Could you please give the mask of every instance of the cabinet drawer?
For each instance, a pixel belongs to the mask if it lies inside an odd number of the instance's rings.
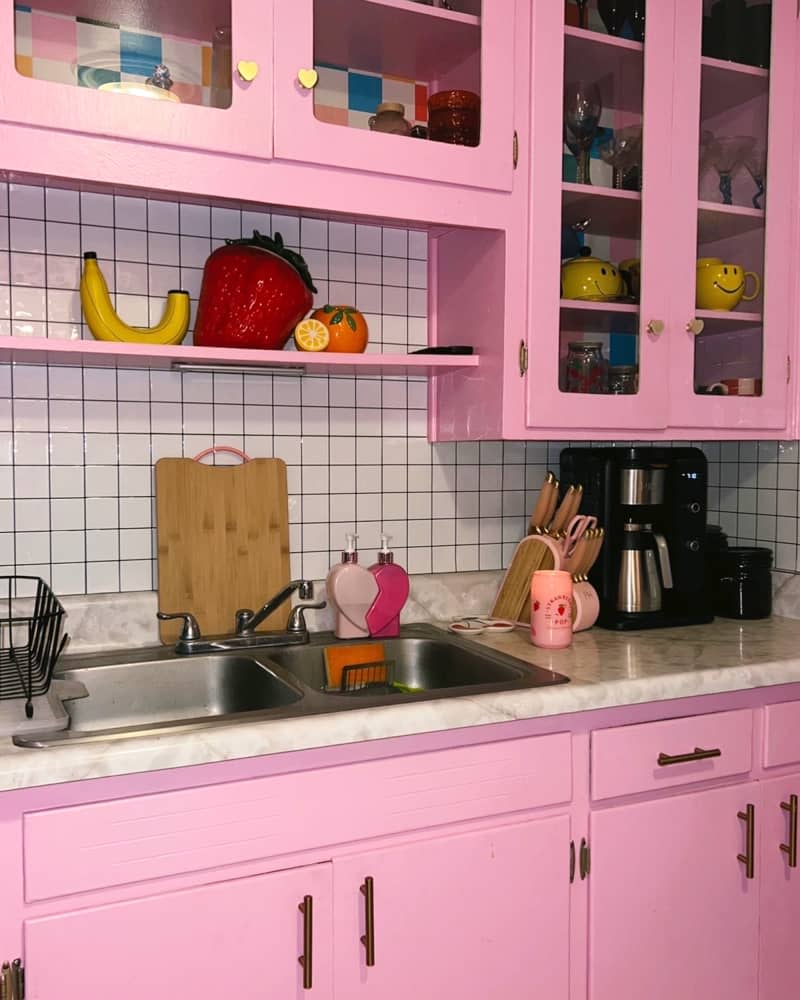
[[[571,735],[560,733],[275,776],[26,814],[24,818],[25,895],[29,901],[202,870],[354,841],[569,801],[571,797]]]
[[[800,701],[796,701],[766,706],[765,711],[764,767],[773,767],[800,762]]]
[[[700,782],[748,772],[752,765],[752,714],[748,709],[595,731],[592,735],[591,764],[592,799],[602,799]],[[681,760],[686,755],[693,755],[696,750],[710,751],[706,758]]]

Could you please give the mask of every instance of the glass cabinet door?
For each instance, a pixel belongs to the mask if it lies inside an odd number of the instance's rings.
[[[680,246],[682,287],[691,290],[679,298],[681,313],[674,316],[678,350],[673,382],[681,400],[674,423],[683,426],[777,428],[785,425],[788,346],[793,279],[791,264],[792,211],[797,195],[792,176],[795,161],[795,104],[796,0],[692,0],[678,9],[678,25],[690,25],[682,71],[676,72],[677,105],[688,110],[676,136],[675,204],[690,205]]]
[[[671,6],[662,2],[599,0],[540,5],[534,14],[533,153],[529,329],[528,422],[531,426],[588,427],[611,430],[658,429],[666,426],[667,310],[669,249],[658,230],[668,213],[673,19]]]
[[[283,158],[500,190],[510,190],[513,170],[514,40],[514,0],[300,0],[276,5],[276,155]]]
[[[271,154],[271,14],[241,0],[206,0],[197,4],[172,4],[151,0],[0,0],[0,45],[0,119],[95,134],[113,135],[168,144],[265,156]]]

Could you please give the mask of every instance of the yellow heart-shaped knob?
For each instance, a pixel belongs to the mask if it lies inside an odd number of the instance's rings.
[[[259,71],[258,63],[254,61],[243,61],[245,60],[237,62],[237,71],[242,80],[249,82],[255,79]]]
[[[319,79],[318,72],[314,69],[300,69],[298,72],[297,77],[299,84],[305,89],[311,90],[317,86]]]

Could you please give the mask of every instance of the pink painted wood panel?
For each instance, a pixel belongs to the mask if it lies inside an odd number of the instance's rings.
[[[559,388],[559,369],[566,350],[566,337],[562,340],[559,332],[573,330],[559,306],[561,221],[571,223],[587,217],[608,223],[608,229],[589,229],[589,244],[592,236],[614,235],[617,224],[630,231],[630,198],[616,213],[607,207],[614,197],[588,187],[579,207],[569,208],[575,200],[575,185],[562,186],[564,45],[563,4],[542,2],[535,7],[533,37],[533,84],[531,109],[532,175],[529,229],[529,315],[527,335],[531,361],[527,385],[527,422],[529,427],[617,430],[620,437],[630,437],[632,430],[659,430],[668,424],[668,393],[665,373],[669,364],[669,337],[647,333],[649,321],[668,319],[671,249],[669,236],[671,208],[665,193],[669,190],[671,137],[667,124],[672,119],[672,78],[674,17],[672,4],[651,3],[647,12],[647,36],[644,53],[643,132],[644,184],[641,201],[642,298],[639,315],[640,392],[629,396],[601,396],[562,393]],[[597,48],[602,48],[610,73],[619,54],[598,35]],[[615,328],[625,328],[631,317],[614,314]],[[593,327],[590,316],[585,339],[604,326],[602,322]],[[583,67],[573,64],[568,69],[572,79],[578,78]],[[615,81],[618,88],[625,85],[622,75]]]
[[[424,840],[394,848],[334,860],[335,973],[338,997],[349,999],[391,1000],[455,998],[459,1000],[529,1000],[567,1000],[569,983],[569,817],[565,815],[442,838]],[[374,880],[375,964],[368,968],[361,936],[365,934],[365,899],[359,889],[368,875]]]
[[[509,191],[513,185],[514,63],[508,56],[514,51],[515,0],[493,0],[484,4],[478,37],[481,45],[481,142],[478,147],[466,147],[431,141],[415,140],[327,123],[314,117],[314,92],[298,85],[298,70],[314,66],[315,57],[314,0],[298,0],[276,5],[275,28],[279,42],[275,49],[275,154],[283,159],[425,179],[449,184]],[[436,32],[443,22],[433,16],[428,31],[420,34],[436,56]],[[363,10],[362,4],[353,2],[347,4],[355,33]],[[336,190],[336,175],[329,175],[329,191]],[[401,45],[415,45],[411,38],[396,38]],[[449,88],[455,85],[450,71],[443,86]],[[373,17],[381,12],[381,5],[373,5]],[[385,6],[386,15],[394,17],[396,12]],[[382,55],[391,58],[390,50],[383,48]],[[430,80],[432,90],[436,87],[436,79]],[[465,203],[465,217],[470,213]]]
[[[780,807],[782,803],[790,804],[791,795],[800,796],[800,773],[766,782],[762,786],[763,800],[759,833],[760,837],[760,893],[759,1000],[781,1000],[796,995],[800,981],[800,950],[797,946],[797,929],[800,924],[800,869],[790,867],[788,854],[781,850],[781,845],[789,845],[791,817],[789,813]]]
[[[795,701],[765,706],[764,767],[773,767],[800,762],[800,701]]]
[[[750,783],[593,812],[590,829],[591,857],[589,939],[589,1000],[723,1000],[753,1000],[757,995],[758,950],[758,865],[755,880],[747,880],[737,855],[745,850],[745,826],[736,814],[753,802],[758,818],[759,786]]]
[[[26,921],[24,929],[27,998],[33,1000],[137,1000],[144,995],[153,1000],[216,996],[255,1000],[271,997],[289,1000],[309,995],[326,1000],[333,997],[332,962],[332,876],[330,863],[234,881]],[[307,894],[312,896],[313,932],[312,961],[313,993],[304,992],[299,956],[303,954],[303,916],[297,908]]]
[[[787,356],[790,346],[787,332],[793,328],[792,311],[796,307],[790,247],[796,235],[794,214],[784,210],[797,196],[797,137],[795,125],[797,110],[797,24],[795,0],[772,0],[773,41],[769,79],[768,166],[764,269],[763,325],[763,396],[757,398],[702,396],[694,393],[695,338],[686,326],[697,314],[695,303],[695,262],[697,254],[699,128],[701,89],[701,29],[702,5],[693,0],[674,0],[680,40],[675,49],[675,107],[683,109],[681,115],[674,115],[671,139],[674,152],[672,196],[664,201],[670,208],[669,246],[671,251],[673,287],[669,328],[671,347],[671,423],[678,428],[724,429],[783,428],[787,423]],[[732,121],[722,129],[711,121],[702,125],[724,135],[749,134],[751,130]],[[743,250],[739,239],[733,238],[723,245],[732,257]],[[725,81],[713,72],[703,78],[704,86],[720,87]],[[747,86],[752,82],[752,74],[745,72]]]
[[[24,825],[26,899],[33,900],[204,869],[377,836],[569,801],[571,794],[571,737],[563,733],[376,761],[195,789],[25,814]]]
[[[88,134],[111,136],[164,146],[184,147],[266,159],[272,156],[272,52],[273,40],[272,3],[262,4],[255,0],[232,0],[231,23],[234,69],[240,60],[258,62],[258,76],[248,84],[234,70],[231,108],[223,109],[138,98],[24,77],[15,70],[14,3],[0,4],[0,120]],[[142,172],[128,176],[129,184],[161,186],[163,167],[150,151],[150,165]],[[39,141],[58,159],[60,135],[56,132],[42,137]],[[181,190],[189,192],[197,191],[197,178],[185,173]],[[50,167],[49,176],[73,176],[72,169],[65,173]],[[116,157],[124,159],[126,154],[119,149]],[[84,169],[79,167],[77,176],[86,176]],[[216,168],[229,177],[220,163]]]
[[[591,746],[591,795],[597,800],[700,782],[749,772],[752,765],[752,713],[749,709],[593,731]],[[721,755],[707,760],[661,766],[658,762],[659,754],[674,756],[693,752],[696,748],[721,750]]]

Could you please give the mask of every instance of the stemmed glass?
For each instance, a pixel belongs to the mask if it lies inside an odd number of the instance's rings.
[[[599,152],[602,159],[613,168],[613,187],[619,189],[623,187],[625,176],[630,170],[641,162],[642,142],[642,127],[637,125],[625,127],[618,130],[599,144]]]
[[[740,169],[755,146],[756,138],[745,136],[717,137],[710,148],[711,163],[719,173],[719,188],[722,195],[723,204],[732,205],[732,179],[735,173]]]
[[[759,209],[763,208],[761,201],[765,192],[766,166],[766,151],[763,147],[755,145],[745,157],[744,162],[745,167],[752,178],[756,186],[756,193],[752,199],[753,207]]]
[[[599,88],[596,84],[583,81],[576,81],[565,85],[564,110],[565,140],[577,161],[577,182],[583,184],[591,184],[589,155],[592,143],[597,131],[602,110],[602,101]]]
[[[578,9],[579,25],[580,28],[585,29],[588,27],[588,15],[587,11],[588,5],[588,0],[576,0]]]

